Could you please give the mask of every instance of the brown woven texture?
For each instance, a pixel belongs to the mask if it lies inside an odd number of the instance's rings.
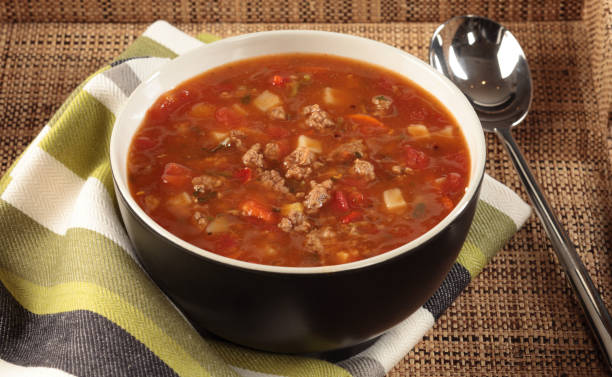
[[[533,21],[560,21],[577,20],[581,18],[582,4],[581,0],[475,0],[467,1],[445,0],[314,0],[219,0],[205,1],[183,0],[172,1],[164,0],[59,0],[55,1],[35,0],[5,0],[0,3],[0,21],[17,22],[97,22],[146,23],[161,19],[176,23],[233,22],[264,23],[304,23],[318,22],[322,23],[403,22],[433,22],[446,19],[454,15],[476,12],[484,16],[504,21],[516,20]]]
[[[612,186],[610,152],[607,143],[612,96],[612,65],[611,60],[612,0],[558,1],[480,1],[466,2],[434,1],[435,5],[418,5],[390,1],[364,2],[338,0],[325,2],[287,1],[281,4],[286,13],[270,8],[272,1],[231,2],[219,0],[206,7],[190,2],[176,2],[173,9],[154,1],[135,2],[65,0],[52,5],[32,0],[27,8],[16,0],[0,4],[0,18],[8,21],[0,25],[0,175],[5,171],[74,88],[91,73],[117,55],[156,18],[166,18],[188,33],[211,32],[224,37],[248,32],[286,28],[321,29],[364,36],[394,45],[425,60],[430,36],[438,23],[455,14],[477,13],[503,20],[525,49],[533,75],[535,98],[528,118],[513,132],[539,182],[568,232],[608,307],[612,308]],[[607,376],[586,323],[540,223],[533,216],[442,317],[420,343],[390,372],[388,376]],[[488,135],[488,172],[527,198],[507,155],[492,135]],[[64,22],[69,21],[112,21],[117,23],[82,23]],[[419,22],[378,22],[407,20]],[[240,21],[235,23],[220,23],[216,21]]]

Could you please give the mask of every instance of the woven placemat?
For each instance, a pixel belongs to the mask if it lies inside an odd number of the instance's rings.
[[[612,308],[611,170],[606,141],[610,96],[609,36],[599,31],[599,27],[606,27],[607,4],[582,8],[589,21],[553,22],[505,22],[523,44],[533,72],[535,98],[529,117],[515,133],[516,139],[573,241],[579,246],[579,252],[608,306]],[[598,357],[594,343],[541,227],[534,216],[445,314],[420,344],[391,372],[389,376],[521,375],[605,376],[605,368]],[[93,71],[117,55],[145,29],[145,24],[100,24],[6,23],[0,25],[0,110],[3,115],[0,130],[0,175],[5,171],[76,85]],[[399,47],[425,60],[429,38],[438,23],[350,24],[216,24],[177,24],[181,29],[192,34],[207,31],[224,37],[253,31],[287,28],[305,28],[338,31],[372,38]],[[514,170],[499,144],[489,135],[487,172],[525,196]],[[603,63],[591,66],[592,54],[597,54],[593,61]]]
[[[180,0],[170,2],[159,0],[62,0],[58,1],[40,0],[5,0],[0,3],[0,22],[83,22],[148,23],[161,19],[174,23],[207,23],[230,22],[259,23],[346,23],[435,22],[445,20],[455,15],[475,13],[502,21],[520,20],[525,21],[561,21],[580,20],[583,7],[582,1],[570,0],[472,0],[468,1],[446,0],[414,0],[410,1],[388,0],[252,0],[245,1],[231,0],[198,1]]]

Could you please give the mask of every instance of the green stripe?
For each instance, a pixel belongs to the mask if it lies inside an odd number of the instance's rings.
[[[214,34],[204,32],[199,34],[195,37],[204,43],[211,43],[219,40],[222,39],[222,38]]]
[[[10,183],[12,179],[10,175],[12,171],[15,167],[21,158],[22,154],[17,158],[7,170],[4,175],[0,178],[0,197],[2,194],[6,189]]]
[[[474,244],[467,239],[463,246],[457,259],[457,262],[467,269],[472,279],[478,275],[487,263],[487,258],[483,252]]]
[[[217,374],[231,376],[236,376],[214,353],[209,346],[201,337],[183,318],[144,273],[132,258],[116,244],[98,233],[84,229],[69,229],[65,236],[56,234],[43,227],[4,201],[0,201],[0,229],[4,230],[0,238],[3,249],[0,255],[0,268],[16,275],[36,285],[50,287],[56,285],[79,283],[98,287],[123,300],[114,302],[111,308],[118,308],[114,322],[125,328],[127,322],[140,326],[140,331],[131,334],[157,354],[165,349],[176,350],[182,354],[187,354],[199,363],[199,367],[186,374],[188,376],[200,373],[206,369]],[[167,363],[174,370],[181,370],[180,364],[195,365],[188,359],[178,356]],[[158,330],[167,335],[167,341],[158,343],[156,339],[137,337]],[[144,322],[138,317],[129,312],[124,313],[122,301],[127,303],[140,313],[149,318],[150,322]],[[106,312],[99,313],[99,306],[85,308],[106,317]],[[69,295],[65,298],[77,302],[83,299],[75,296],[71,299]],[[99,295],[95,290],[90,290],[89,295]]]
[[[134,41],[131,45],[126,48],[123,53],[118,56],[114,61],[137,57],[145,57],[150,56],[166,58],[174,58],[178,55],[171,50],[155,41],[145,36],[141,36]]]
[[[464,245],[458,258],[458,262],[462,264],[470,273],[472,277],[476,276],[493,256],[498,252],[517,230],[516,225],[509,216],[484,201],[480,200],[477,206],[473,222],[471,226]]]
[[[332,376],[337,377],[348,377],[352,376],[346,370],[331,363],[312,358],[266,353],[238,347],[230,344],[211,340],[210,344],[226,362],[237,367],[263,373],[267,373],[290,377],[328,377]]]
[[[190,376],[210,376],[210,374],[199,365],[198,361],[193,358],[147,316],[117,295],[97,285],[85,282],[78,282],[57,284],[51,287],[45,287],[31,283],[5,270],[0,269],[0,278],[7,289],[23,307],[33,313],[41,315],[59,313],[78,310],[87,310],[102,315],[125,330],[145,345],[164,362],[175,370],[179,375]]]
[[[104,184],[110,194],[114,195],[110,170],[109,153],[110,137],[115,117],[106,107],[90,94],[82,89],[73,99],[62,114],[51,125],[51,129],[40,142],[39,146],[76,174],[82,178],[96,177]]]

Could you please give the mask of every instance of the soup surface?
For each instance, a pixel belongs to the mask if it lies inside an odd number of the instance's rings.
[[[132,195],[145,212],[164,228],[186,241],[217,254],[255,263],[288,266],[318,266],[346,263],[378,255],[409,242],[432,228],[451,211],[464,194],[469,177],[470,158],[464,138],[454,119],[437,100],[408,80],[382,68],[348,59],[325,55],[289,54],[261,57],[232,63],[207,72],[162,95],[150,109],[133,139],[128,156],[128,181]]]

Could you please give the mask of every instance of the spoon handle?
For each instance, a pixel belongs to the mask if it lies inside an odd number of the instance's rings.
[[[584,265],[581,261],[572,243],[554,214],[530,170],[521,152],[510,133],[510,129],[503,127],[494,130],[508,152],[533,204],[534,208],[544,227],[560,262],[564,269],[584,311],[590,326],[596,337],[609,369],[612,369],[612,319],[601,298]]]

